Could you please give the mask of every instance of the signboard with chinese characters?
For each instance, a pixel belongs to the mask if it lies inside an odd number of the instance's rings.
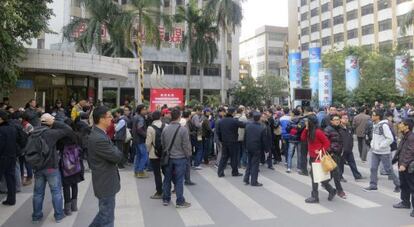
[[[348,56],[345,61],[345,67],[346,71],[345,74],[346,86],[346,90],[351,92],[359,86],[360,76],[359,69],[358,58],[355,56]]]
[[[322,107],[330,106],[332,103],[332,97],[333,93],[332,86],[332,70],[330,69],[325,68],[321,68],[319,72],[319,92],[318,90],[319,96],[318,94],[319,102],[319,106]]]
[[[312,90],[312,95],[313,95],[317,94],[319,86],[318,83],[321,81],[318,81],[318,76],[319,70],[321,66],[321,49],[318,43],[311,43],[311,45],[309,49],[309,72],[310,82],[310,86]]]
[[[169,107],[184,106],[184,93],[183,89],[151,89],[150,100],[150,111],[160,110],[163,105],[167,105]]]
[[[289,73],[290,87],[291,101],[293,101],[294,97],[294,92],[296,88],[301,88],[302,86],[302,65],[301,54],[300,52],[292,51],[289,55]],[[300,105],[301,101],[294,101],[294,106]]]
[[[407,83],[407,77],[409,73],[409,58],[406,56],[396,56],[395,63],[395,73],[396,89],[401,93],[399,94],[404,94],[405,90],[403,85]]]

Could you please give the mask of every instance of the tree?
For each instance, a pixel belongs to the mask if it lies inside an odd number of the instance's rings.
[[[255,79],[251,77],[247,77],[240,80],[240,84],[237,86],[231,91],[230,92],[234,97],[235,98],[234,103],[236,105],[242,105],[254,107],[258,107],[262,105],[263,97],[263,91],[258,85]]]
[[[257,83],[258,87],[262,90],[263,101],[264,99],[267,105],[272,104],[275,97],[278,97],[287,96],[287,82],[285,78],[271,74],[266,74],[257,78]]]
[[[0,20],[2,25],[0,31],[0,86],[3,90],[5,92],[14,86],[19,76],[19,70],[17,63],[23,59],[25,51],[24,43],[30,43],[30,39],[38,37],[43,32],[50,32],[48,28],[48,21],[53,14],[52,10],[47,7],[47,4],[52,2],[52,0],[38,0],[28,1],[2,0],[0,3]]]
[[[200,103],[203,103],[204,89],[204,67],[214,62],[214,59],[216,59],[218,51],[216,40],[218,34],[218,30],[217,26],[213,25],[213,21],[211,17],[207,17],[203,16],[195,25],[195,30],[196,34],[194,38],[193,45],[191,48],[192,57],[192,61],[198,63],[200,67]]]
[[[191,73],[192,63],[195,57],[192,52],[193,50],[193,46],[195,33],[195,26],[201,19],[201,10],[197,6],[195,0],[190,0],[185,7],[182,6],[178,7],[177,12],[175,16],[175,21],[179,23],[186,22],[187,28],[186,34],[184,35],[184,39],[181,46],[182,50],[186,49],[187,53],[187,57],[186,76],[187,80],[186,87],[186,95],[185,99],[188,104],[190,97],[190,93]]]
[[[216,20],[218,25],[220,29],[221,53],[221,99],[222,103],[225,103],[226,97],[226,92],[224,88],[227,68],[227,34],[230,32],[234,33],[237,27],[241,25],[241,22],[243,18],[242,9],[239,3],[234,0],[210,0],[207,4],[206,11],[205,11],[207,15],[215,15]]]

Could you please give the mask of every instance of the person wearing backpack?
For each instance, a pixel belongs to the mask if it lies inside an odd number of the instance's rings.
[[[61,174],[59,170],[59,155],[56,146],[58,141],[63,138],[71,135],[73,132],[71,128],[63,122],[55,121],[54,117],[47,113],[46,113],[41,116],[41,126],[35,128],[31,135],[29,137],[25,150],[26,154],[25,157],[27,162],[32,165],[35,172],[35,176],[33,200],[33,208],[32,221],[34,224],[39,223],[43,216],[42,210],[46,184],[48,183],[52,194],[52,202],[54,210],[54,216],[57,223],[60,223],[65,216],[63,210],[63,202],[62,191]]]
[[[372,120],[374,124],[373,129],[373,134],[371,144],[371,164],[370,173],[371,171],[370,180],[370,185],[364,189],[367,191],[371,191],[378,190],[377,186],[378,180],[377,175],[380,162],[382,163],[386,171],[392,179],[395,186],[394,192],[399,193],[400,191],[400,182],[393,170],[390,159],[391,148],[390,146],[394,140],[392,133],[388,124],[388,121],[383,119],[384,115],[384,111],[377,109],[372,112]]]
[[[147,128],[146,146],[149,153],[149,157],[151,165],[153,169],[155,185],[156,187],[156,193],[149,198],[153,199],[162,199],[162,185],[161,166],[161,162],[160,160],[163,150],[161,142],[161,135],[165,125],[161,120],[161,112],[157,110],[152,113],[152,117],[153,121],[151,125]]]
[[[300,120],[300,112],[298,109],[294,109],[292,112],[294,116],[293,117],[292,119],[288,124],[285,131],[289,133],[288,141],[288,145],[287,166],[287,173],[291,173],[292,164],[292,160],[295,153],[299,154],[300,144],[300,136],[305,126],[304,122]],[[298,159],[299,161],[299,156]]]
[[[7,206],[11,206],[15,205],[16,201],[16,165],[17,143],[17,132],[15,127],[9,123],[9,117],[7,112],[3,110],[0,110],[0,179],[3,175],[6,181],[7,187],[7,199],[1,203]]]

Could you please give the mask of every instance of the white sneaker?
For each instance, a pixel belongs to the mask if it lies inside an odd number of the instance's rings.
[[[286,172],[289,173],[291,173],[291,169],[289,167]]]
[[[201,170],[204,169],[200,166],[195,166],[194,169],[197,170]]]

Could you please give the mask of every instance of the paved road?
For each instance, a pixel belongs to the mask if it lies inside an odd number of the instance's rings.
[[[120,172],[122,185],[121,192],[117,195],[116,214],[116,227],[139,226],[157,227],[170,226],[217,226],[222,227],[281,226],[285,227],[294,226],[347,226],[382,226],[386,227],[414,225],[414,219],[409,216],[410,210],[397,210],[392,208],[393,203],[398,202],[399,194],[392,192],[393,188],[392,182],[382,175],[379,179],[379,192],[365,192],[361,188],[368,185],[368,179],[356,182],[352,178],[348,167],[346,166],[346,177],[349,182],[342,185],[349,197],[345,200],[336,197],[332,202],[327,201],[327,194],[320,189],[320,204],[311,205],[304,203],[304,199],[310,195],[310,178],[299,175],[294,172],[290,174],[285,173],[285,167],[277,164],[275,172],[262,166],[259,181],[263,183],[264,187],[258,188],[244,185],[241,178],[230,177],[230,170],[226,171],[226,178],[217,178],[215,167],[207,167],[199,171],[193,171],[192,176],[197,185],[185,188],[185,197],[193,206],[188,209],[176,209],[172,204],[168,207],[163,207],[160,200],[152,200],[148,198],[154,191],[153,178],[143,179],[134,178],[131,170],[125,170]],[[13,207],[0,206],[0,226],[9,227],[41,226],[84,227],[90,223],[97,211],[97,201],[93,194],[90,173],[86,173],[86,180],[79,185],[79,211],[64,219],[59,225],[54,222],[50,196],[47,191],[44,206],[44,221],[38,225],[31,225],[32,201],[32,187],[25,187],[23,191],[17,195],[17,204]],[[358,162],[361,173],[365,176],[369,176],[368,164]]]

